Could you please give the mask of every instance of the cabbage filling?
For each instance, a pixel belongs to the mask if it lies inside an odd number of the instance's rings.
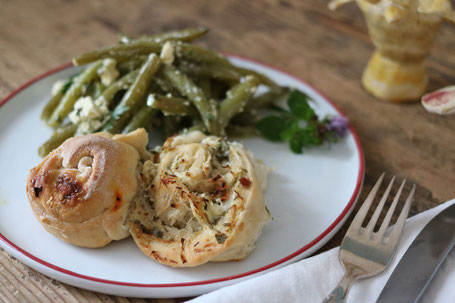
[[[152,160],[145,161],[138,174],[141,186],[131,207],[127,221],[138,225],[146,233],[167,241],[171,241],[193,237],[205,228],[209,228],[216,231],[216,241],[221,244],[226,240],[228,231],[233,227],[235,217],[239,210],[235,203],[237,199],[244,199],[239,193],[230,189],[241,183],[243,178],[249,180],[246,176],[248,172],[244,169],[232,170],[229,164],[230,160],[235,160],[235,154],[226,140],[221,138],[208,137],[199,144],[205,148],[196,150],[196,155],[201,161],[194,163],[194,154],[182,152],[163,169],[159,170],[160,164],[156,157]],[[163,184],[167,191],[160,195],[161,206],[156,206],[157,188]],[[191,175],[198,164],[196,170],[200,175]],[[167,151],[165,145],[162,151]],[[194,179],[199,180],[195,184]]]

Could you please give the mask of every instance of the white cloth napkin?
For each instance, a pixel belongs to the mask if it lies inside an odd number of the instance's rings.
[[[214,291],[191,300],[192,303],[213,302],[223,303],[232,302],[261,302],[321,302],[326,295],[333,289],[342,277],[344,273],[338,259],[338,247],[331,250],[257,277]],[[412,242],[425,225],[435,216],[444,209],[454,203],[454,199],[408,219],[403,232],[398,248],[397,253],[388,267],[384,272],[374,277],[357,281],[353,286],[348,296],[347,303],[360,302],[375,302],[397,264]],[[434,278],[421,301],[426,303],[455,302],[455,249],[448,257]]]

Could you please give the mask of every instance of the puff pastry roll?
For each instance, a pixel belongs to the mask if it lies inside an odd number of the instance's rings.
[[[220,137],[207,136],[197,131],[169,138],[153,159],[145,162],[141,176],[142,192],[134,202],[128,220],[131,233],[136,243],[143,253],[160,263],[176,267],[190,267],[213,261],[241,260],[251,253],[264,225],[272,218],[264,203],[261,182],[257,177],[255,171],[255,163],[248,152],[239,143],[230,143]]]
[[[130,235],[124,224],[131,201],[137,192],[138,185],[137,178],[140,165],[140,152],[130,144],[124,143],[136,138],[136,146],[144,145],[144,151],[147,140],[147,136],[144,129],[131,133],[130,138],[124,135],[113,137],[105,133],[101,133],[71,138],[49,154],[37,167],[31,169],[27,181],[27,193],[31,206],[36,217],[46,230],[62,240],[75,245],[87,247],[101,247],[113,240],[120,240]]]

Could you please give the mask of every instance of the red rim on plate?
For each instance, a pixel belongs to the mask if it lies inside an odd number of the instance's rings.
[[[52,264],[41,259],[24,250],[12,242],[0,232],[0,239],[10,247],[36,262],[58,272],[82,279],[86,280],[115,285],[134,287],[157,288],[180,287],[202,285],[228,281],[245,277],[268,270],[285,262],[290,260],[308,250],[320,241],[326,236],[346,217],[353,206],[359,194],[364,174],[364,157],[357,134],[350,124],[349,129],[354,139],[359,155],[359,170],[355,189],[348,203],[339,216],[317,237],[309,243],[293,253],[279,260],[254,270],[235,275],[225,277],[194,282],[158,284],[146,284],[116,281],[98,278],[77,273]],[[224,52],[228,57],[241,59],[242,60],[252,62],[256,64],[279,72],[304,84],[309,87],[317,93],[338,112],[338,114],[344,116],[340,109],[321,92],[301,79],[281,69],[258,61],[234,54]],[[36,82],[48,76],[73,66],[70,62],[64,65],[51,70],[29,81],[14,91],[0,102],[0,107],[7,103],[11,99],[25,89]]]

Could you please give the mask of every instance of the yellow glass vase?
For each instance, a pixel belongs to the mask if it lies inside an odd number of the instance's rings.
[[[367,91],[378,99],[394,102],[411,101],[419,99],[426,90],[428,79],[426,67],[426,59],[431,49],[437,30],[444,19],[452,20],[453,14],[449,0],[356,0],[365,17],[370,37],[375,47],[375,51],[369,61],[363,73],[362,84]],[[330,3],[329,8],[335,8],[340,5],[352,1],[348,0],[335,0]]]

